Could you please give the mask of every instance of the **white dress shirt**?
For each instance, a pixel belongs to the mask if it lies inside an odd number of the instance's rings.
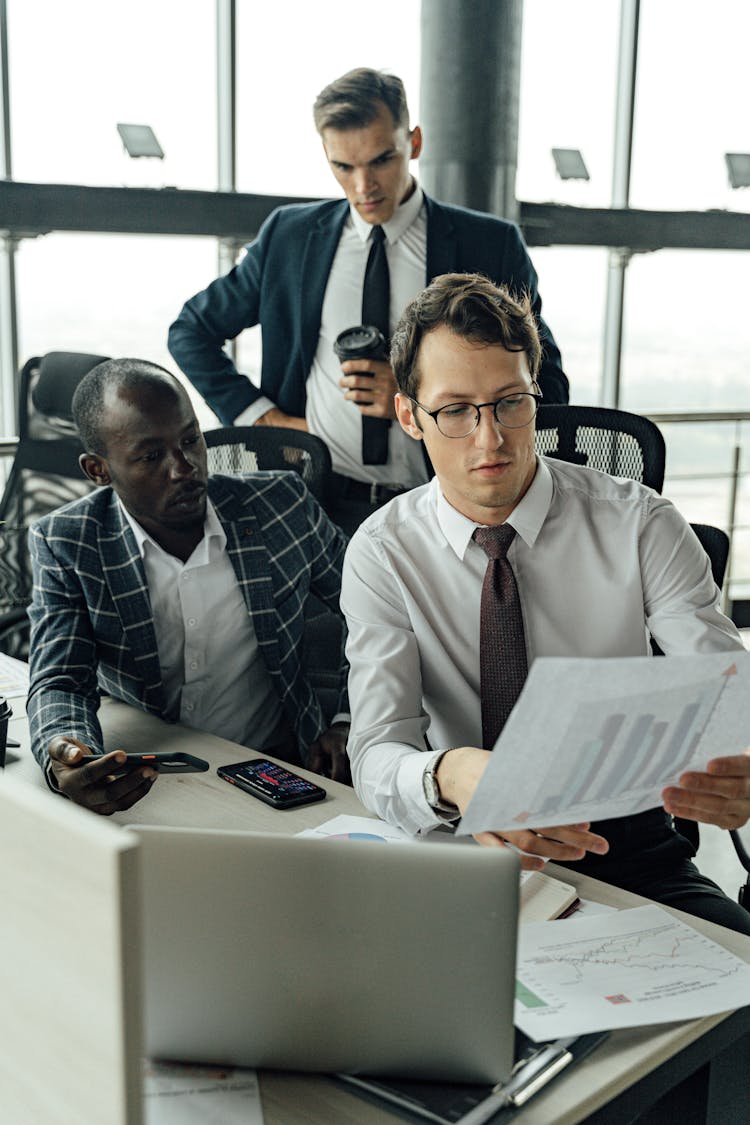
[[[256,634],[226,549],[226,535],[211,502],[207,501],[204,535],[186,563],[163,550],[121,504],[124,513],[132,529],[142,557],[148,587],[167,711],[186,725],[261,750],[273,742],[283,715],[281,705],[259,650]]]
[[[481,589],[488,562],[485,552],[471,538],[476,525],[445,501],[436,478],[427,485],[400,496],[369,517],[351,539],[345,562],[341,603],[348,625],[349,691],[352,720],[349,744],[354,785],[362,802],[377,815],[415,834],[442,823],[423,794],[422,777],[426,765],[442,751],[457,746],[481,746],[479,635]],[[706,555],[684,519],[670,502],[640,484],[560,461],[539,459],[533,484],[507,520],[517,531],[508,553],[521,599],[529,667],[535,656],[614,657],[649,655],[649,634],[666,653],[707,653],[744,648],[736,628],[718,609],[718,594]],[[425,734],[435,755],[426,756]]]
[[[319,341],[307,382],[306,421],[311,432],[325,441],[330,449],[334,471],[361,481],[410,487],[427,481],[427,473],[420,445],[407,436],[395,420],[389,430],[389,455],[386,464],[364,466],[362,460],[362,416],[355,404],[346,400],[339,381],[343,373],[333,348],[336,337],[345,329],[362,323],[362,292],[373,227],[351,209],[343,228],[329,275],[322,307]],[[427,225],[422,189],[417,185],[412,194],[383,226],[390,279],[390,330],[394,329],[406,305],[424,288],[426,276]],[[276,404],[264,397],[257,400],[235,419],[235,425],[252,425],[264,413]]]

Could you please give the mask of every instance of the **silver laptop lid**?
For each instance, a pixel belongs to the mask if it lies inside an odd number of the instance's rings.
[[[242,832],[138,827],[142,842],[144,949],[145,1046],[152,1057],[261,1067],[489,1082],[508,1076],[513,1059],[513,1010],[518,899],[518,859],[509,851],[449,845],[388,844],[306,839]]]

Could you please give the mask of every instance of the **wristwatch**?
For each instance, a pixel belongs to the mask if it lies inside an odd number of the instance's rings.
[[[425,768],[422,779],[424,795],[429,805],[437,812],[448,814],[454,817],[458,817],[458,807],[454,804],[444,801],[441,796],[439,784],[437,778],[437,770],[442,759],[448,751],[446,750],[433,759],[432,763]]]

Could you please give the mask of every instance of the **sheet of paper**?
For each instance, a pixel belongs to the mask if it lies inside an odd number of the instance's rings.
[[[413,836],[377,818],[341,814],[318,826],[300,831],[297,836],[311,838],[333,838],[355,840],[367,840],[386,843],[411,843],[422,844],[431,843],[476,844],[471,837],[462,836],[458,837],[451,831],[437,829],[422,836]]]
[[[750,966],[657,905],[650,905],[577,920],[575,915],[560,922],[532,923],[519,928],[515,1021],[524,1033],[537,1041],[592,1032],[696,1018],[735,1009],[750,1002]]]
[[[263,1125],[262,1103],[257,1076],[255,1070],[159,1062],[144,1060],[143,1076],[144,1086],[144,1125]]]
[[[710,757],[741,753],[750,743],[750,653],[740,653],[601,660],[546,658],[536,659],[517,703],[494,749],[493,755],[458,829],[459,833],[544,827],[619,817],[661,805],[661,790],[688,768],[703,770]]]
[[[28,664],[9,656],[4,653],[0,653],[0,694],[6,698],[10,698],[14,696],[24,696],[28,695],[29,679],[29,673]]]
[[[386,843],[393,842],[411,842],[414,838],[400,829],[378,819],[341,814],[314,828],[306,829],[296,834],[301,837],[334,838],[356,840],[367,840]]]

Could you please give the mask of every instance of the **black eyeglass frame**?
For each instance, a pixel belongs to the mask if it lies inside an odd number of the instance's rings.
[[[460,440],[471,435],[479,426],[481,419],[481,409],[489,406],[493,408],[493,415],[497,424],[506,429],[520,429],[531,424],[537,414],[539,406],[543,400],[543,395],[538,392],[518,392],[504,396],[497,400],[480,404],[464,402],[449,403],[432,412],[411,395],[410,400],[426,414],[432,418],[441,434],[451,440]],[[472,407],[475,411],[475,424],[466,434],[459,435],[450,435],[443,432],[438,421],[438,415],[444,411],[457,406],[465,406]],[[522,394],[534,400],[536,405],[534,413],[530,419],[518,426],[510,426],[497,416],[497,408],[501,403],[509,399],[518,398]]]

